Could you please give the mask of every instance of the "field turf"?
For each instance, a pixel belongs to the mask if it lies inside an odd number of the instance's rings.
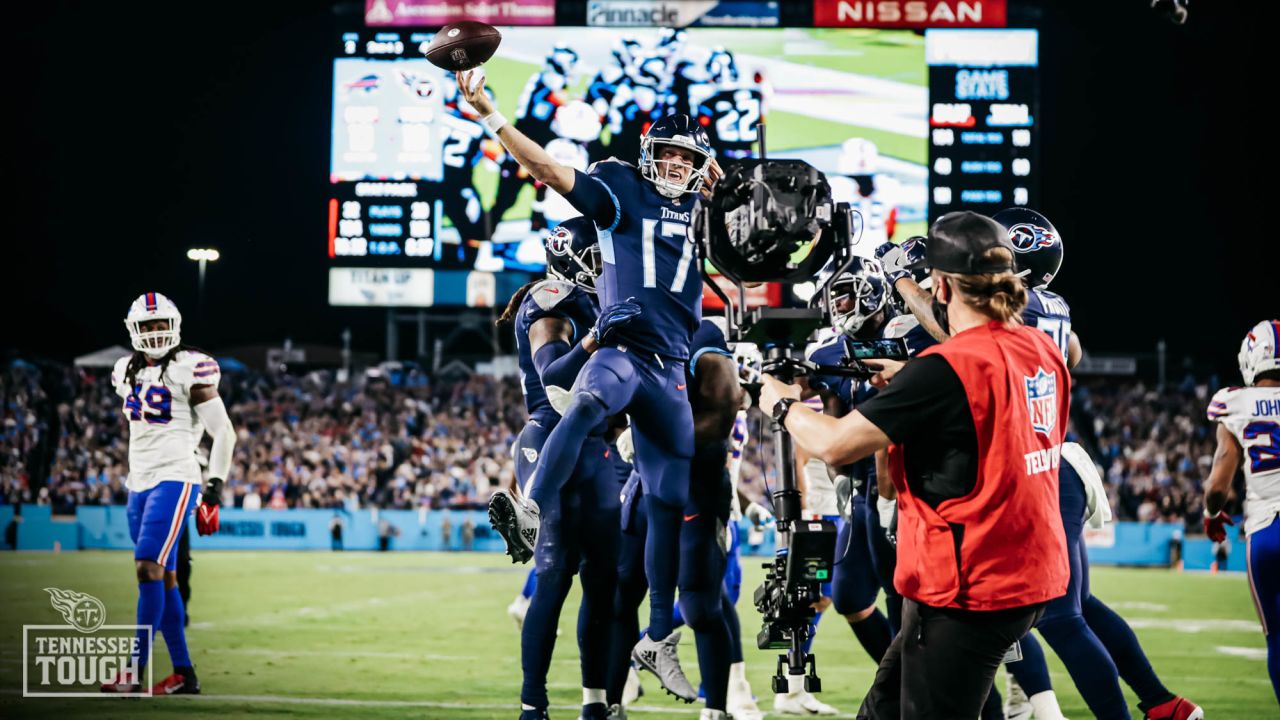
[[[59,554],[13,553],[0,555],[0,717],[129,718],[281,717],[286,718],[422,718],[463,720],[516,719],[520,673],[518,633],[504,609],[522,584],[524,569],[495,554],[207,552],[196,555],[189,643],[205,692],[200,697],[48,699],[21,699],[22,624],[61,624],[43,588],[56,587],[94,594],[106,604],[109,623],[133,624],[136,588],[128,552],[80,552]],[[1205,706],[1209,719],[1276,717],[1276,704],[1266,677],[1263,641],[1243,576],[1179,574],[1170,571],[1099,568],[1092,575],[1094,590],[1130,619],[1167,686]],[[874,672],[848,629],[833,616],[824,619],[815,648],[826,691],[821,697],[851,718]],[[560,623],[562,633],[550,679],[553,718],[575,718],[580,697],[575,636],[576,590]],[[752,649],[759,618],[747,600],[761,576],[757,557],[748,562],[741,611],[750,679],[764,707],[774,655]],[[674,704],[647,678],[648,689],[633,718],[696,717],[688,706]],[[1062,668],[1051,656],[1055,683],[1068,718],[1090,716]],[[686,633],[682,653],[687,668],[696,668],[692,638]],[[159,639],[156,679],[171,667]]]

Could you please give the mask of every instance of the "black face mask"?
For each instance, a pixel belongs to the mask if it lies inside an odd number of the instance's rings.
[[[931,294],[931,308],[933,316],[935,320],[944,333],[950,335],[949,323],[947,315],[946,304],[941,303],[937,298],[936,294]]]

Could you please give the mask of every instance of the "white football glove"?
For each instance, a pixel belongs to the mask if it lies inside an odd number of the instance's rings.
[[[634,464],[635,452],[632,436],[632,429],[628,427],[620,433],[615,442],[620,458],[625,462],[629,464]]]
[[[1086,495],[1086,520],[1090,528],[1098,529],[1112,520],[1112,514],[1105,488],[1096,466],[1083,447],[1077,443],[1064,441],[1061,452],[1062,459],[1069,463],[1082,480]]]
[[[746,518],[750,520],[754,527],[760,528],[765,526],[774,520],[774,517],[770,511],[756,502],[751,501],[743,513]]]
[[[890,531],[896,507],[896,499],[888,498],[877,495],[876,506],[881,528],[886,534]]]

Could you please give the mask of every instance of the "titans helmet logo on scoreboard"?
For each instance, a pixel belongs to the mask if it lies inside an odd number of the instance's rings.
[[[1009,229],[1009,236],[1015,250],[1019,252],[1028,252],[1042,248],[1050,247],[1059,242],[1057,235],[1052,231],[1034,224],[1023,223],[1015,225]]]
[[[1057,412],[1057,404],[1056,372],[1047,372],[1038,367],[1037,375],[1030,377],[1024,376],[1030,422],[1033,430],[1048,436],[1056,426]]]

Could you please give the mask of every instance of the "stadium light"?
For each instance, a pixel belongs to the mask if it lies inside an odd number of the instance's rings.
[[[192,248],[187,251],[188,259],[198,262],[198,310],[202,312],[204,301],[204,289],[207,263],[216,261],[220,258],[220,254],[218,250],[210,248]]]

